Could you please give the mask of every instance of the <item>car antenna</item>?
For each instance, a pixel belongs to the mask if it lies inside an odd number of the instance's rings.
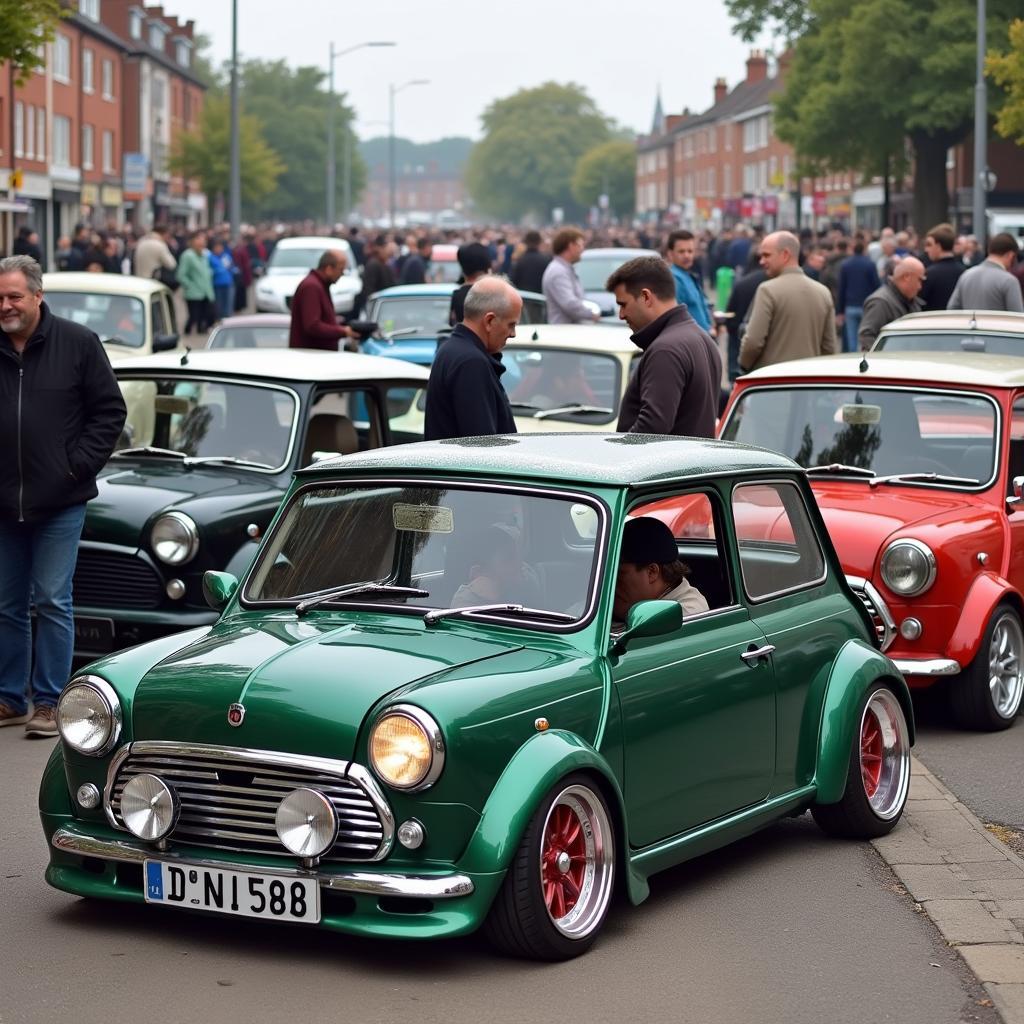
[[[866,355],[866,353],[859,365],[859,372],[864,373],[868,372],[869,366]]]
[[[180,360],[180,365],[184,366],[188,365],[188,357],[192,347],[186,346],[185,351]]]
[[[968,329],[973,330],[977,329],[976,311],[972,311],[970,320],[968,324]]]
[[[532,333],[531,340],[535,342],[539,340],[539,335],[537,331],[536,330]]]

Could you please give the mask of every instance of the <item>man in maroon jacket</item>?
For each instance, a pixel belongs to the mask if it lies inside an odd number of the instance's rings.
[[[338,352],[340,340],[355,337],[347,326],[338,323],[329,287],[341,278],[346,268],[346,255],[338,250],[328,250],[323,253],[316,269],[312,270],[298,285],[291,304],[291,321],[289,339],[289,348],[309,348]]]

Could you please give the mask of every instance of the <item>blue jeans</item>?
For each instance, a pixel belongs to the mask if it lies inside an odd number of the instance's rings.
[[[858,331],[863,317],[863,306],[846,306],[844,310],[844,352],[855,352],[859,351]]]
[[[218,317],[220,319],[226,318],[232,316],[234,312],[234,284],[219,286],[215,286],[214,291]]]
[[[35,705],[54,705],[70,674],[74,644],[74,631],[72,607],[72,582],[85,515],[84,503],[57,512],[43,520],[31,523],[0,521],[0,700],[20,715],[26,711],[29,688]],[[34,643],[29,612],[31,598],[36,610],[36,625]]]

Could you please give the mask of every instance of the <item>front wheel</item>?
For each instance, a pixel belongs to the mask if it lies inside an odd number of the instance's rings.
[[[988,731],[999,731],[1010,727],[1019,711],[1024,693],[1024,633],[1018,613],[1007,604],[999,604],[992,616],[976,656],[959,676],[949,681],[949,699],[952,712],[958,724],[967,728]]]
[[[605,800],[588,776],[574,775],[562,780],[546,794],[532,817],[484,926],[489,939],[503,952],[530,959],[554,961],[570,959],[583,953],[593,944],[605,920],[612,899],[616,850],[613,828]]]
[[[812,814],[819,826],[830,835],[855,838],[873,838],[887,834],[894,828],[903,812],[908,794],[911,768],[909,732],[905,715],[896,694],[885,683],[877,683],[869,690],[863,702],[859,728],[852,741],[846,787],[839,803],[812,806]]]

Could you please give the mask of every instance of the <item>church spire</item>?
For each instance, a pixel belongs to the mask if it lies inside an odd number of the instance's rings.
[[[664,133],[665,121],[661,95],[660,82],[657,89],[657,92],[651,131],[651,135],[660,135]]]

